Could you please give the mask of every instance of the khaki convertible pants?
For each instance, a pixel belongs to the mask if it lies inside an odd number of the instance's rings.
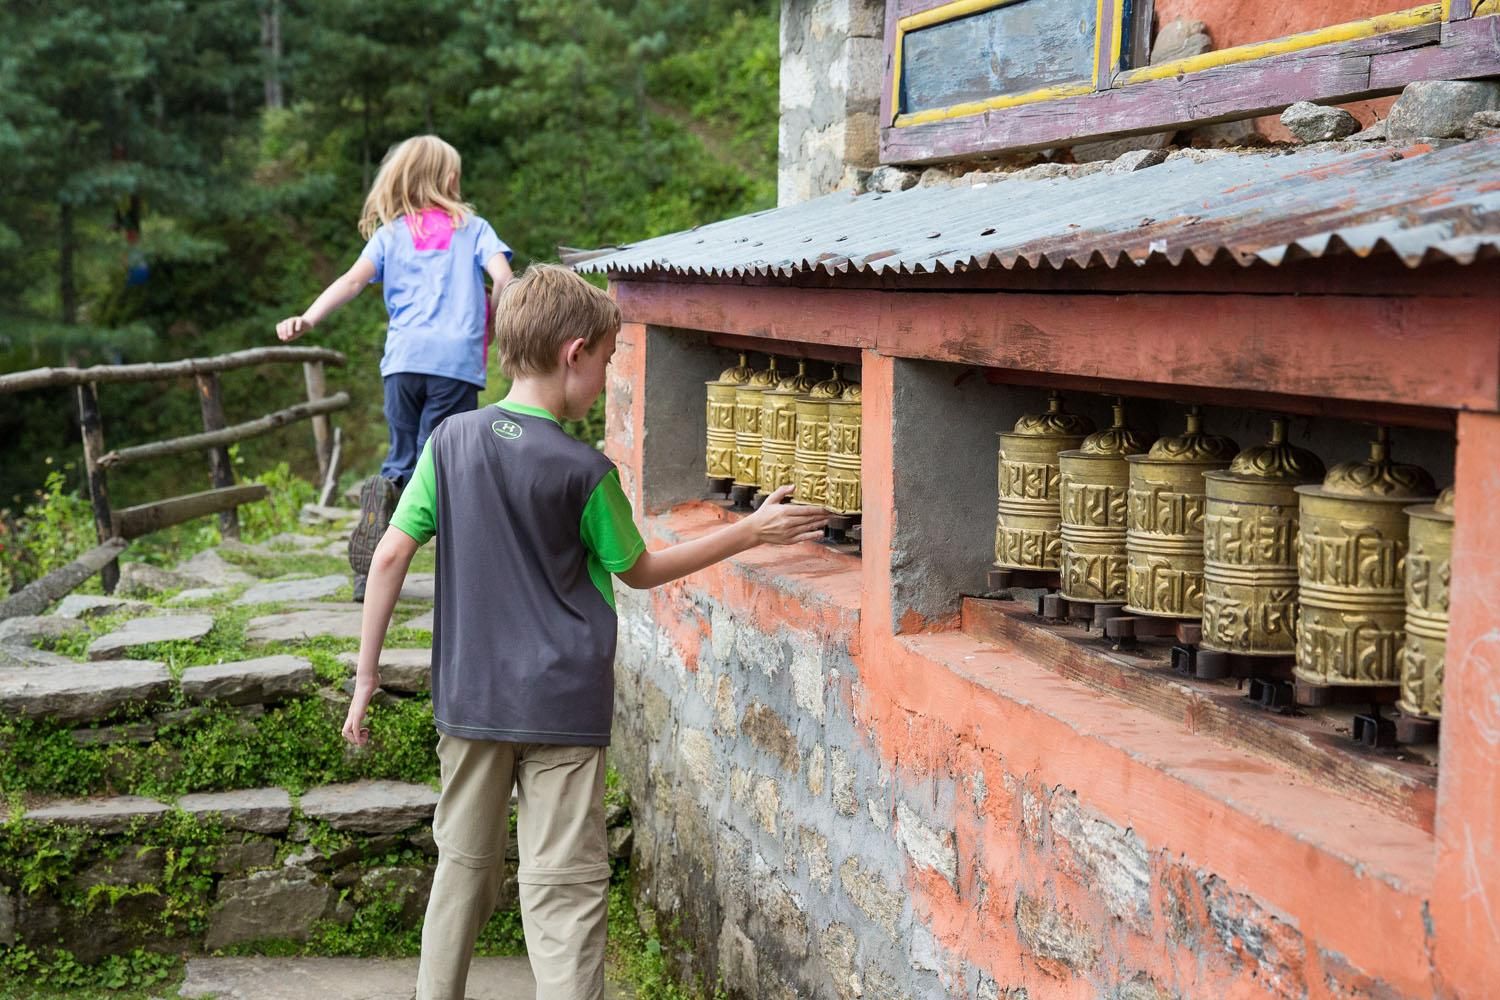
[[[603,992],[609,867],[603,807],[605,748],[469,740],[442,734],[438,742],[442,787],[433,825],[439,856],[423,929],[417,1000],[462,1000],[476,937],[494,910],[501,889],[508,834],[509,799],[514,786],[518,797],[519,894],[528,953],[537,984],[537,1000],[599,1000]]]

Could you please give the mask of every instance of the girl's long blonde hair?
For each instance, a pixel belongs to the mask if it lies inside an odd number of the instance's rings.
[[[384,158],[364,204],[359,222],[359,232],[368,240],[381,225],[403,216],[420,214],[424,209],[438,208],[447,212],[456,228],[461,226],[474,211],[473,207],[459,198],[459,179],[461,172],[461,157],[456,149],[436,135],[420,135],[407,139],[391,148]]]

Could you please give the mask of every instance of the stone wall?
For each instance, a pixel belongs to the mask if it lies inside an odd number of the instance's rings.
[[[780,24],[780,105],[778,203],[784,205],[814,198],[842,187],[851,173],[878,165],[878,109],[883,77],[884,3],[879,0],[782,0]]]
[[[952,599],[983,560],[951,525],[993,488],[993,458],[979,470],[941,465],[991,445],[995,425],[1037,405],[1041,392],[987,384],[955,367],[864,354],[865,551],[861,559],[817,546],[755,550],[649,594],[619,588],[620,646],[613,759],[633,797],[637,903],[686,940],[679,959],[708,983],[720,978],[732,997],[1186,1000],[1203,997],[1429,997],[1436,994],[1424,913],[1431,889],[1432,835],[1263,758],[1058,676],[1025,650],[981,641],[953,629]],[[675,332],[626,324],[611,375],[610,424],[629,431],[610,447],[633,491],[653,480],[655,462],[638,446],[647,426],[641,400],[666,396],[656,379],[675,380],[679,397],[698,400],[704,373],[643,364]],[[684,494],[653,493],[645,527],[655,546],[701,535],[735,516]],[[1144,406],[1148,423],[1179,419],[1176,407]]]

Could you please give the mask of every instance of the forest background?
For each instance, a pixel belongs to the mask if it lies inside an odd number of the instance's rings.
[[[0,372],[52,365],[153,361],[210,355],[274,343],[274,322],[302,311],[321,288],[354,260],[362,245],[355,223],[368,183],[389,145],[413,134],[436,131],[464,156],[463,194],[515,250],[514,267],[556,258],[558,245],[589,247],[620,244],[774,204],[778,59],[776,3],[761,0],[9,0],[0,13]],[[0,594],[42,569],[18,556],[17,532],[51,515],[82,487],[75,394],[59,390],[0,397]],[[329,391],[347,390],[353,405],[333,418],[343,430],[345,482],[375,470],[386,446],[379,374],[385,315],[377,287],[300,341],[343,351],[349,365],[329,370]],[[111,448],[169,438],[202,429],[191,380],[100,387],[106,443]],[[111,500],[117,507],[209,487],[206,462],[197,454],[123,467],[111,476]],[[231,424],[291,405],[304,395],[300,365],[229,372],[223,379],[226,413]],[[317,473],[309,425],[303,422],[243,444],[234,452],[240,475]],[[493,365],[483,403],[500,397],[506,384]],[[598,418],[574,430],[584,437],[603,435]]]

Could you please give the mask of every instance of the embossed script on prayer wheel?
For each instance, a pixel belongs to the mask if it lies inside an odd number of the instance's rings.
[[[829,400],[829,435],[827,465],[827,486],[825,506],[831,513],[853,515],[861,513],[861,388],[859,384],[849,384],[838,398]]]
[[[830,400],[838,398],[849,385],[839,374],[839,368],[834,366],[832,378],[818,383],[805,395],[797,397],[795,403],[797,439],[794,455],[794,485],[793,500],[798,503],[822,506],[826,503],[828,483],[829,413]]]
[[[1320,481],[1327,470],[1315,454],[1286,442],[1286,421],[1273,419],[1270,441],[1236,454],[1228,470],[1205,472],[1206,498],[1204,521],[1204,583],[1202,609],[1202,644],[1203,648],[1252,656],[1293,656],[1296,644],[1298,501],[1295,486]]]
[[[1061,506],[1061,594],[1069,600],[1102,603],[1123,603],[1126,596],[1126,544],[1129,467],[1125,456],[1146,452],[1147,442],[1126,425],[1123,405],[1117,402],[1113,408],[1113,426],[1086,437],[1079,448],[1058,453]]]
[[[796,443],[796,397],[812,390],[815,381],[806,373],[806,360],[799,360],[796,373],[782,379],[776,386],[766,389],[762,395],[760,481],[761,489],[765,494],[794,482],[794,466]]]
[[[1449,611],[1453,530],[1453,491],[1451,487],[1441,493],[1434,504],[1408,507],[1409,531],[1405,571],[1406,617],[1406,639],[1401,658],[1401,690],[1397,706],[1403,713],[1431,720],[1440,720],[1442,708],[1442,690]]]
[[[1382,427],[1367,460],[1342,463],[1331,469],[1321,485],[1297,486],[1300,501],[1299,614],[1295,678],[1316,686],[1394,686],[1400,682],[1400,651],[1405,644],[1405,559],[1408,541],[1407,506],[1432,499],[1437,490],[1430,474],[1420,467],[1395,463],[1390,459],[1388,432]]]
[[[734,485],[738,487],[759,488],[762,437],[761,430],[762,394],[780,382],[781,376],[776,367],[776,357],[770,357],[768,369],[755,371],[747,381],[735,387],[735,450]]]
[[[1011,431],[999,433],[997,526],[995,540],[995,566],[1004,569],[1059,570],[1061,560],[1061,529],[1059,452],[1077,448],[1095,426],[1087,417],[1066,412],[1059,394],[1050,393],[1047,412],[1022,416]]]
[[[1196,618],[1201,616],[1204,556],[1203,545],[1204,472],[1225,468],[1238,449],[1232,440],[1203,432],[1199,410],[1194,406],[1187,415],[1184,434],[1157,440],[1147,454],[1127,456],[1130,467],[1127,544],[1127,612],[1177,618]]]
[[[748,367],[746,354],[740,353],[737,366],[725,370],[718,379],[706,382],[707,400],[706,476],[711,479],[732,479],[735,473],[735,448],[736,388],[749,380],[754,372]]]

